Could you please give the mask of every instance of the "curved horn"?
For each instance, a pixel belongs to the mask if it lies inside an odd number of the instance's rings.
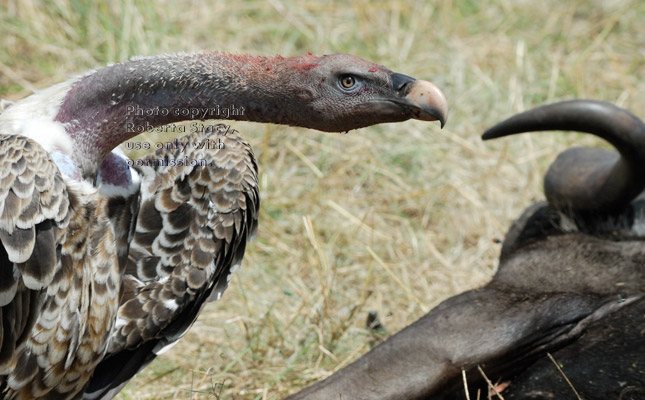
[[[481,137],[486,140],[524,132],[547,130],[569,130],[590,133],[606,140],[616,148],[618,152],[598,148],[580,147],[569,149],[558,155],[557,159],[552,163],[545,177],[544,186],[545,195],[550,204],[557,208],[568,208],[579,211],[602,211],[609,212],[623,210],[645,187],[645,124],[631,113],[610,103],[590,100],[571,100],[542,106],[514,116],[490,128]]]

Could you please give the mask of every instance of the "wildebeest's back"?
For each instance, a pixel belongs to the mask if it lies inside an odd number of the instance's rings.
[[[622,309],[591,325],[578,340],[552,354],[581,397],[587,399],[641,400],[645,398],[645,329],[645,298]],[[544,356],[522,374],[517,377],[503,393],[505,399],[572,399],[576,398],[571,388],[549,358]]]

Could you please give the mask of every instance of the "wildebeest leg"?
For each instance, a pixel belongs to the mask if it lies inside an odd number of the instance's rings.
[[[469,372],[486,361],[482,368],[501,372],[510,367],[515,368],[532,361],[546,350],[556,348],[578,336],[583,326],[618,307],[615,300],[606,297],[566,293],[535,294],[507,292],[497,288],[486,287],[461,294],[445,301],[416,322],[373,349],[363,357],[324,380],[288,398],[292,399],[340,399],[349,400],[422,399],[437,393],[456,388],[460,381],[462,368]]]

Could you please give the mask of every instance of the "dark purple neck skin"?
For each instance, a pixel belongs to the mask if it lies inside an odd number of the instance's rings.
[[[306,109],[307,92],[297,90],[303,86],[302,74],[317,66],[317,57],[307,56],[293,58],[236,56],[214,53],[169,55],[139,59],[101,69],[78,80],[68,92],[55,119],[64,123],[74,143],[74,152],[72,156],[86,178],[95,179],[99,164],[114,147],[140,133],[144,129],[187,120],[229,119],[306,126]]]

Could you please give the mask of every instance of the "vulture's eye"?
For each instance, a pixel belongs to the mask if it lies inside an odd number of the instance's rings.
[[[356,80],[353,76],[349,75],[342,75],[339,80],[341,87],[345,89],[349,89],[353,88],[356,84]]]

